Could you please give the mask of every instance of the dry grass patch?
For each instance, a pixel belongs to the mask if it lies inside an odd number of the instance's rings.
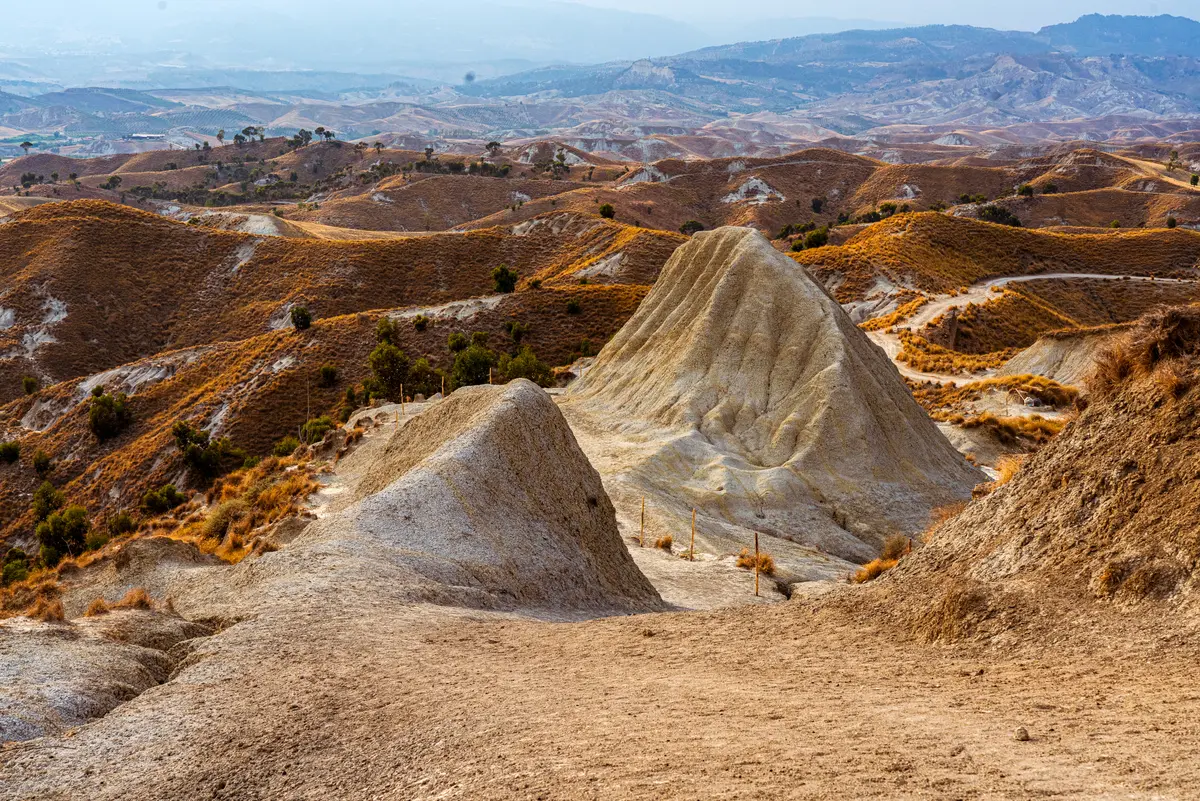
[[[909,318],[928,302],[928,298],[920,294],[918,297],[901,305],[894,311],[886,315],[868,320],[858,325],[864,331],[885,330]]]
[[[668,553],[672,553],[673,541],[673,536],[669,534],[656,539],[654,543],[654,547],[662,550]]]
[[[737,558],[736,563],[737,567],[748,570],[754,570],[757,564],[758,572],[763,575],[774,576],[776,569],[775,561],[769,553],[761,551],[756,555],[747,548],[743,548]]]
[[[1026,455],[1007,455],[1000,458],[996,464],[996,469],[998,476],[994,483],[996,487],[1002,486],[1012,481],[1012,480],[1019,471],[1027,457]]]
[[[135,609],[148,610],[153,608],[153,603],[151,598],[144,588],[139,587],[130,589],[119,601],[112,605],[111,609]]]
[[[51,599],[43,597],[38,599],[26,613],[27,616],[43,622],[62,622],[65,618],[65,614],[62,602],[56,598]]]
[[[906,364],[919,371],[952,374],[972,373],[999,368],[1019,352],[1019,348],[1010,348],[995,352],[979,354],[969,354],[949,349],[933,343],[918,335],[907,331],[902,331],[899,335],[901,350],[895,359]]]
[[[110,611],[110,608],[103,598],[96,598],[90,603],[85,612],[84,617],[94,617],[106,614]]]
[[[893,559],[888,559],[878,558],[866,564],[855,573],[853,577],[853,582],[860,584],[872,581],[892,569],[897,565],[899,560]]]

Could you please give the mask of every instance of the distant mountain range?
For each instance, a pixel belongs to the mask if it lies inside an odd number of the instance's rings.
[[[888,141],[914,126],[983,131],[1057,121],[1106,119],[1120,122],[1082,131],[1104,140],[1108,131],[1136,129],[1138,121],[1200,118],[1200,23],[1185,17],[1090,16],[1030,33],[963,26],[939,26],[839,32],[701,48],[670,56],[580,65],[544,66],[501,75],[501,70],[451,82],[399,74],[201,66],[188,59],[136,67],[132,59],[112,82],[121,89],[67,89],[55,84],[34,92],[30,69],[0,63],[0,136],[0,140],[27,135],[112,136],[133,133],[191,132],[211,136],[219,126],[234,130],[254,124],[281,135],[322,124],[350,138],[391,134],[439,139],[513,139],[556,136],[584,148],[607,149],[606,139],[703,134],[732,138],[749,152],[771,152],[795,142],[846,136]],[[1025,133],[1003,141],[1029,141]]]

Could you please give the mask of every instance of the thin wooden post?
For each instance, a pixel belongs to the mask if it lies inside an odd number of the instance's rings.
[[[644,536],[645,514],[645,497],[643,495],[641,505],[641,521],[639,535],[639,547],[644,547]]]
[[[694,561],[694,546],[696,522],[696,510],[693,506],[692,515],[692,519],[691,540],[689,554],[689,561]]]
[[[444,400],[445,396],[445,378],[444,374],[441,378],[441,394]]]
[[[494,383],[493,374],[494,368],[490,367],[489,368],[489,385],[493,384]]]
[[[755,577],[755,597],[759,596],[759,534],[756,530],[755,535],[755,569],[754,573]]]
[[[404,413],[404,388],[402,383],[400,386],[400,393],[401,397],[400,404],[400,415],[402,416]],[[399,422],[399,415],[397,419],[397,425]]]

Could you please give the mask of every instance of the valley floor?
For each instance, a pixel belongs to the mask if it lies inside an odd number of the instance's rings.
[[[555,623],[418,606],[384,619],[332,614],[283,650],[257,649],[255,671],[213,678],[206,700],[193,694],[179,721],[153,720],[145,703],[189,699],[178,680],[148,693],[68,737],[27,742],[0,752],[0,798],[119,798],[143,798],[487,798],[491,799],[782,798],[1181,798],[1194,796],[1200,746],[1200,700],[1190,659],[1117,659],[1053,648],[1007,656],[969,646],[926,646],[907,642],[843,613],[794,603],[714,612],[672,613]],[[1028,729],[1028,742],[1013,738],[1018,726]]]

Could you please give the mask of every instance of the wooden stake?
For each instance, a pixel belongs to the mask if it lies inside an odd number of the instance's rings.
[[[444,400],[445,396],[445,378],[444,374],[441,378],[441,394]]]
[[[400,415],[404,415],[404,392],[403,383],[400,386],[401,393],[400,410]],[[399,422],[399,415],[397,418],[397,425]]]
[[[641,520],[639,536],[639,547],[644,547],[644,535],[645,513],[645,496],[643,496],[641,506]]]
[[[759,596],[759,534],[756,530],[755,535],[755,597]]]
[[[696,514],[696,510],[693,506],[692,514],[692,518],[691,541],[689,553],[689,561],[694,561],[694,549]]]
[[[493,374],[493,372],[494,368],[489,367],[489,385],[494,383]]]

